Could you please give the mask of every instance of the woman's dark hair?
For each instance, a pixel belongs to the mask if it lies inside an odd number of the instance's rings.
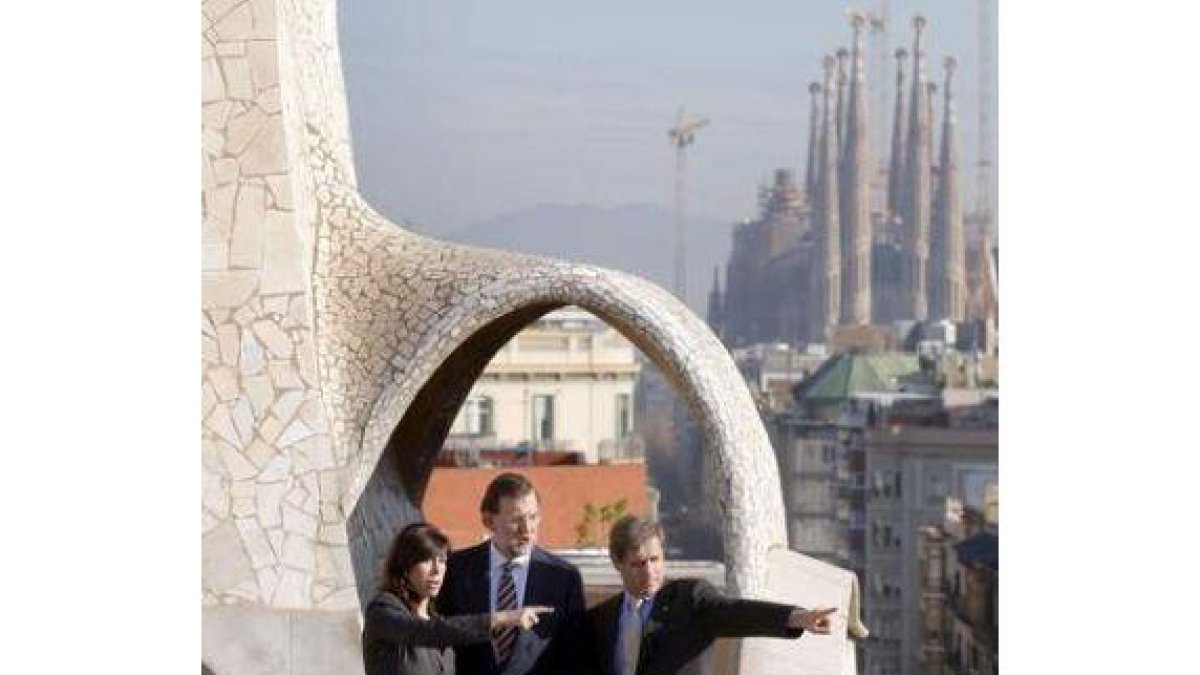
[[[402,529],[393,542],[385,559],[379,586],[380,590],[392,592],[407,602],[414,602],[417,597],[407,579],[407,573],[414,565],[448,555],[450,551],[449,538],[437,528],[427,523],[420,522],[411,524]]]

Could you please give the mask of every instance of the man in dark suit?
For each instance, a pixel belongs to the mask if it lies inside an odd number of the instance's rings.
[[[557,675],[583,672],[587,650],[578,648],[588,637],[583,625],[585,608],[581,574],[572,564],[536,546],[540,500],[530,480],[518,473],[503,473],[488,485],[480,505],[483,524],[493,534],[489,540],[475,546],[454,552],[449,556],[445,580],[437,605],[443,615],[474,614],[538,605],[554,607],[554,613],[543,615],[533,630],[495,632],[490,644],[456,648],[457,672],[484,675]]]
[[[594,670],[604,675],[635,675],[710,674],[713,670],[710,646],[718,637],[761,637],[798,638],[806,630],[819,634],[829,634],[831,609],[807,610],[789,605],[725,597],[706,581],[695,579],[664,580],[663,530],[658,523],[631,515],[618,520],[610,530],[609,555],[622,580],[623,592],[593,607],[587,614],[592,633]]]

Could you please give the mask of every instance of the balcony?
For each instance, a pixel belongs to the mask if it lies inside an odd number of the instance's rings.
[[[442,453],[437,456],[436,466],[445,467],[475,468],[504,467],[581,465],[585,463],[582,453],[567,450],[521,448],[515,449],[486,449],[478,447],[451,445],[448,441]]]

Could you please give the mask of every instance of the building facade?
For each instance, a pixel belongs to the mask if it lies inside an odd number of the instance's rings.
[[[827,358],[827,352],[817,344],[808,345],[804,350],[785,343],[764,343],[733,349],[732,354],[752,393],[764,411],[774,413],[784,412],[792,408],[794,387],[817,370]]]
[[[927,635],[923,627],[922,605],[928,601],[924,574],[923,528],[942,525],[949,497],[980,509],[995,501],[993,491],[998,482],[997,392],[967,397],[963,391],[942,390],[933,385],[915,354],[843,355],[834,356],[796,388],[793,410],[767,418],[779,465],[792,549],[857,573],[863,590],[863,615],[872,636],[860,644],[859,662],[863,672],[881,675],[914,675],[925,672],[922,662]]]
[[[887,675],[916,675],[923,672],[920,664],[923,635],[921,615],[922,591],[920,556],[920,529],[943,522],[946,498],[955,497],[972,506],[983,508],[988,486],[998,483],[998,439],[996,429],[961,429],[926,426],[905,426],[868,429],[862,436],[865,459],[865,481],[868,494],[864,524],[865,554],[863,561],[864,615],[876,638],[866,644],[865,672]]]
[[[990,494],[982,510],[966,507],[956,499],[947,499],[945,524],[921,529],[922,622],[921,672],[930,675],[996,675],[998,668],[998,523],[997,502]]]
[[[776,435],[781,477],[784,482],[785,507],[788,515],[789,539],[792,548],[818,559],[845,567],[844,561],[848,559],[846,534],[840,514],[840,500],[838,469],[843,447],[837,425],[792,419],[777,418],[772,425]]]
[[[454,422],[446,444],[448,449],[475,448],[514,448],[579,452],[587,463],[640,458],[642,450],[634,439],[635,387],[641,369],[637,349],[617,331],[585,311],[567,307],[544,316],[501,347],[472,388]]]

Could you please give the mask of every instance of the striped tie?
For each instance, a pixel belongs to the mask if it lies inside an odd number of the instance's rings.
[[[503,564],[496,604],[496,611],[514,610],[518,608],[516,589],[512,575],[513,562]],[[511,656],[519,630],[517,626],[511,626],[498,633],[493,639],[493,643],[496,655],[497,664],[503,666]]]

